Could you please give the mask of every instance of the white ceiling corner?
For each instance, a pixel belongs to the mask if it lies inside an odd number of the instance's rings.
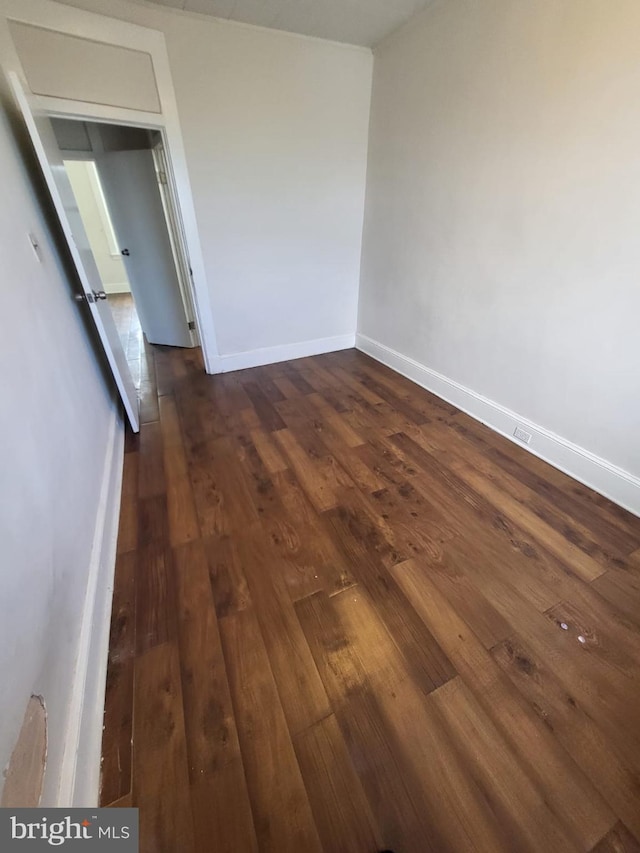
[[[151,0],[161,5],[210,15],[220,18],[351,44],[371,47],[403,24],[415,14],[431,4],[432,0]]]

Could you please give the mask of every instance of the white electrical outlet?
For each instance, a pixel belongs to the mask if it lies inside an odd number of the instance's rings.
[[[524,443],[529,444],[531,440],[532,435],[520,427],[516,427],[513,434],[516,438]]]

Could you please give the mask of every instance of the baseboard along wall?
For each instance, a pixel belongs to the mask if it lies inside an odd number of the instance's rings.
[[[640,478],[536,423],[387,346],[359,332],[356,336],[356,347],[363,352],[462,410],[474,418],[545,461],[633,513],[640,516]],[[530,444],[525,444],[513,436],[517,427],[531,434]]]

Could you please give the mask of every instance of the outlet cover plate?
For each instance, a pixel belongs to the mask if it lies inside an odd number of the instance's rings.
[[[513,434],[515,438],[524,443],[529,444],[531,440],[532,435],[525,430],[520,427],[516,426]]]

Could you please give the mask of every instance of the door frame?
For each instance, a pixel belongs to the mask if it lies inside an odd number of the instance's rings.
[[[189,327],[189,335],[192,347],[200,345],[198,322],[193,290],[193,284],[190,261],[184,233],[184,226],[175,189],[175,178],[165,153],[163,168],[166,174],[167,186],[166,193],[160,185],[159,190],[164,214],[164,218],[176,272],[176,278],[184,313],[185,323],[195,322],[195,328]],[[63,159],[97,163],[95,151],[78,151],[73,149],[61,150]],[[120,122],[108,121],[99,121],[95,118],[94,124],[107,124],[119,127],[133,127],[160,131],[162,143],[166,147],[166,135],[161,127],[150,127],[133,124],[124,125]],[[47,117],[68,120],[79,120],[67,114],[53,113],[46,111]],[[155,147],[150,147],[148,152],[152,155],[157,179],[158,171]]]
[[[198,336],[202,347],[205,368],[208,373],[220,372],[220,361],[214,325],[210,292],[208,287],[179,117],[164,34],[160,31],[46,0],[0,0],[0,8],[9,20],[104,43],[146,52],[151,56],[162,111],[157,113],[43,95],[32,93],[33,100],[41,111],[52,117],[125,125],[159,131],[162,135],[169,174],[175,192],[176,214],[183,230],[187,264],[191,271],[189,284]],[[9,36],[2,64],[6,72],[14,71],[27,91],[32,92],[13,42]]]
[[[167,156],[165,135],[161,132],[159,140],[152,146],[151,150],[170,243],[174,257],[178,282],[188,320],[195,320],[195,312],[190,281],[192,275],[184,232],[184,228],[176,198],[175,179]],[[191,330],[192,345],[198,345],[198,329]]]

